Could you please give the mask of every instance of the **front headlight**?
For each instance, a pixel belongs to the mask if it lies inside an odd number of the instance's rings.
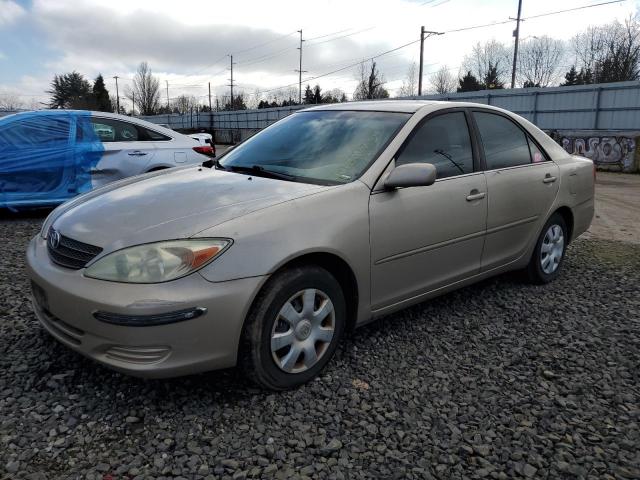
[[[187,239],[146,244],[127,248],[109,254],[86,269],[85,276],[92,278],[111,281],[129,283],[159,283],[183,277],[192,273],[203,267],[225,251],[232,242],[227,239]]]

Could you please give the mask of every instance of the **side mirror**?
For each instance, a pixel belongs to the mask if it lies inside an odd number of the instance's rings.
[[[406,187],[428,186],[433,184],[436,179],[436,166],[426,163],[410,163],[398,166],[391,171],[384,182],[385,189],[394,189]]]

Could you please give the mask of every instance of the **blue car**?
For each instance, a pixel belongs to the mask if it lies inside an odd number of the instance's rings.
[[[212,146],[202,146],[197,140],[157,125],[130,117],[101,112],[58,110],[19,113],[0,118],[0,207],[12,208],[57,205],[79,194],[118,179],[166,168],[201,163],[212,155]]]

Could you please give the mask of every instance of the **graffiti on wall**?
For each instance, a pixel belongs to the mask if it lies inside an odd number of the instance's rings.
[[[569,153],[583,156],[592,160],[598,167],[602,167],[613,170],[630,171],[634,170],[635,166],[634,158],[635,156],[636,142],[634,138],[626,137],[612,137],[563,137],[561,140],[562,147]]]

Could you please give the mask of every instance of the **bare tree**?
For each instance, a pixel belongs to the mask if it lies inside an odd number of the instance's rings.
[[[438,94],[444,94],[448,93],[455,92],[458,85],[458,80],[449,70],[446,65],[443,65],[437,72],[431,75],[430,79],[430,83],[433,90]]]
[[[176,97],[172,103],[173,108],[172,110],[182,114],[188,113],[191,109],[195,109],[198,105],[198,101],[196,97],[192,95],[181,95]]]
[[[16,111],[24,107],[24,103],[17,95],[9,94],[0,94],[0,110],[12,111]]]
[[[534,37],[526,41],[521,43],[518,58],[518,62],[517,73],[520,83],[525,86],[530,86],[547,87],[552,83],[557,81],[559,73],[558,69],[564,53],[564,43],[560,40],[554,39],[548,36],[543,36],[539,37]]]
[[[418,73],[418,68],[416,62],[413,62],[409,67],[405,78],[398,92],[398,96],[401,97],[413,96],[417,95]]]
[[[361,63],[357,78],[359,82],[353,96],[354,100],[379,99],[389,97],[389,93],[383,86],[385,82],[384,76],[378,71],[376,62],[372,60],[369,68],[364,62]]]
[[[255,88],[253,93],[248,95],[248,101],[247,105],[249,109],[257,109],[259,104],[263,100],[263,96],[261,91],[259,88]]]
[[[483,43],[478,42],[473,48],[471,53],[465,57],[462,65],[464,71],[471,71],[476,78],[482,81],[488,77],[493,77],[495,72],[498,83],[504,83],[509,80],[511,71],[511,52],[510,48],[499,42],[493,39]]]
[[[589,27],[586,31],[575,36],[572,41],[577,66],[586,77],[597,83],[636,80],[640,78],[640,24],[637,17],[630,17],[623,23],[616,21],[606,25]]]
[[[602,28],[597,26],[589,26],[586,30],[573,37],[572,42],[573,49],[576,59],[576,63],[579,68],[587,71],[594,72],[596,68],[596,64],[601,61],[605,48],[605,40]]]
[[[159,107],[160,99],[160,94],[159,79],[152,75],[152,71],[146,62],[141,62],[133,79],[133,88],[125,88],[125,96],[130,99],[136,105],[140,115],[152,115],[156,113]]]

